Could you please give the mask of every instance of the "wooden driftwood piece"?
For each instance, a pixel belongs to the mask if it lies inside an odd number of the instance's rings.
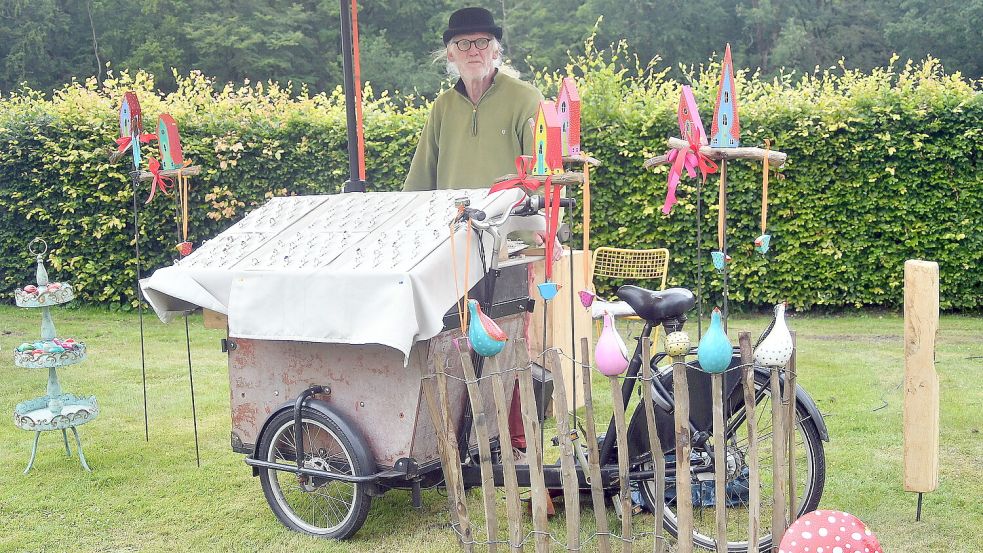
[[[563,156],[562,159],[564,163],[577,164],[581,164],[586,163],[593,167],[597,167],[603,164],[599,160],[590,156],[582,155],[577,155],[575,156]]]
[[[473,415],[473,425],[476,437],[479,454],[479,464],[482,482],[481,486],[485,513],[486,531],[489,553],[496,553],[498,536],[498,521],[496,507],[497,491],[495,487],[490,441],[483,402],[479,389],[476,372],[472,363],[470,352],[462,351],[460,355],[468,395]]]
[[[749,466],[749,510],[748,553],[758,553],[758,548],[760,521],[760,479],[756,422],[755,413],[755,394],[753,357],[750,333],[745,331],[739,333],[739,338],[745,410],[748,433],[748,446],[747,455]]]
[[[787,451],[785,417],[786,412],[784,408],[780,373],[783,369],[779,367],[771,367],[770,383],[772,415],[772,451],[773,485],[772,534],[773,543],[780,543],[787,527],[786,510],[787,465],[785,458]]]
[[[651,383],[654,374],[651,365],[651,341],[647,337],[642,340],[642,365],[643,373],[642,394],[650,451],[653,461],[656,505],[654,507],[654,553],[663,553],[667,550],[663,534],[665,502],[665,458],[656,425]]]
[[[556,185],[561,185],[565,186],[575,184],[583,184],[583,172],[568,171],[557,175],[552,175],[552,183]],[[496,183],[518,178],[517,174],[508,174],[497,178],[494,182]],[[544,183],[548,177],[544,175],[527,175],[526,179],[536,179],[540,184]]]
[[[547,503],[549,499],[545,483],[543,468],[543,444],[539,441],[540,429],[531,369],[526,343],[517,339],[517,348],[520,364],[519,376],[521,409],[527,446],[527,456],[531,487],[533,523],[535,534],[535,548],[538,553],[549,552],[550,537],[547,516]]]
[[[787,160],[787,155],[783,152],[754,147],[720,148],[712,148],[708,146],[701,146],[700,152],[713,160],[750,159],[762,161],[766,155],[771,163],[777,168],[781,168]],[[649,168],[668,163],[668,157],[666,153],[649,159],[644,162],[644,167]],[[667,141],[669,148],[684,150],[688,150],[690,146],[688,142],[671,136]]]
[[[684,355],[673,356],[673,391],[675,406],[674,412],[676,473],[676,511],[678,523],[678,534],[677,551],[681,553],[692,553],[694,545],[693,538],[694,523],[691,484],[690,456],[692,447],[689,422],[690,414],[689,406],[690,402],[687,369]]]
[[[581,340],[582,359],[581,368],[585,407],[585,417],[584,421],[588,451],[588,465],[590,479],[592,502],[596,523],[598,538],[598,552],[603,553],[610,553],[610,543],[608,522],[599,461],[599,450],[595,425],[592,397],[592,385],[589,361],[590,355],[588,338],[584,337]]]
[[[579,485],[576,472],[576,463],[574,455],[574,445],[571,438],[571,429],[563,370],[557,352],[551,348],[547,353],[545,361],[554,379],[553,394],[554,415],[556,420],[556,429],[560,450],[561,473],[563,485],[563,493],[567,532],[567,550],[573,552],[580,551],[580,506]]]
[[[796,429],[797,422],[796,403],[796,331],[790,331],[793,347],[792,354],[789,361],[786,376],[786,384],[785,399],[787,403],[786,432],[788,436],[788,450],[787,454],[788,464],[788,496],[787,500],[788,506],[788,521],[790,526],[798,517],[797,484],[795,454],[795,447],[797,438]]]
[[[506,385],[510,391],[514,386],[513,380],[504,378],[502,372],[501,355],[489,358],[484,365],[490,370],[499,436],[499,441],[502,454],[503,478],[505,486],[510,548],[514,552],[523,552],[522,541],[522,516],[520,496],[508,425],[509,410],[506,394]],[[507,367],[512,365],[506,362]]]
[[[170,170],[165,170],[160,172],[161,177],[169,177],[167,178],[177,177],[179,173],[184,176],[191,176],[198,175],[201,169],[200,166],[191,166],[180,169]],[[149,180],[154,177],[153,173],[146,171],[141,171],[139,179],[142,180]]]

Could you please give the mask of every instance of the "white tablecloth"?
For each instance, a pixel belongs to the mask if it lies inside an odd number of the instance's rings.
[[[524,195],[514,188],[489,196],[487,189],[421,192],[365,193],[274,198],[176,264],[156,271],[141,282],[143,293],[163,322],[198,306],[228,315],[229,336],[245,338],[359,344],[377,343],[393,347],[407,356],[414,342],[435,336],[443,328],[443,316],[462,294],[483,276],[478,240],[461,226],[455,234],[456,253],[451,253],[449,224],[456,210],[454,199],[468,196],[472,207],[484,210],[490,218],[506,212]],[[491,262],[493,240],[487,231],[483,238],[486,265]],[[464,269],[467,250],[471,252],[466,286]],[[458,266],[456,288],[453,266]]]

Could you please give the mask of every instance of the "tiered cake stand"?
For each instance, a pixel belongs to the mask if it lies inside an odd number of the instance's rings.
[[[67,456],[71,456],[67,435],[68,428],[73,432],[82,466],[91,472],[83,453],[77,427],[96,418],[99,412],[95,397],[79,397],[61,391],[56,368],[76,364],[86,359],[86,351],[84,343],[68,338],[58,338],[50,312],[51,306],[67,303],[74,298],[74,290],[69,283],[50,282],[43,263],[48,244],[38,237],[28,247],[37,260],[37,284],[15,289],[15,303],[20,308],[41,308],[42,316],[40,341],[18,345],[14,353],[14,364],[19,367],[33,369],[48,369],[47,395],[21,402],[14,408],[14,422],[17,427],[35,433],[30,459],[24,473],[28,473],[33,465],[41,432],[57,430],[62,431]],[[41,251],[35,251],[35,245],[42,247]]]

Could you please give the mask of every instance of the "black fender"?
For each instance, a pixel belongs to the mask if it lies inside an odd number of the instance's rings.
[[[699,394],[709,398],[709,375],[692,366],[688,372],[691,397],[691,416],[696,418],[697,422],[709,429],[711,412],[708,402],[704,402],[703,408],[697,408],[693,399]],[[637,408],[632,415],[627,428],[630,457],[634,459],[649,452],[646,416],[643,410]],[[655,400],[653,405],[658,436],[665,453],[674,450],[675,438],[674,432],[675,424],[673,412]],[[825,442],[830,442],[829,432],[821,412],[813,399],[802,386],[796,384],[796,399],[804,408],[820,439]],[[741,373],[731,372],[725,380],[725,390],[733,390],[738,383],[736,376]],[[667,390],[672,391],[671,372],[661,376],[660,381]],[[755,367],[756,374],[766,377],[770,375],[769,369],[762,367]],[[653,398],[659,398],[659,393],[653,384],[648,384],[653,387],[652,392]]]
[[[367,468],[370,473],[375,471],[377,467],[374,457],[363,437],[354,425],[342,414],[333,409],[331,405],[325,401],[317,399],[309,399],[304,401],[304,406],[317,411],[336,424],[342,433],[346,435],[352,446],[354,454],[361,465]],[[256,441],[256,446],[251,457],[258,460],[258,452],[272,420],[280,414],[286,411],[292,412],[295,406],[295,401],[290,401],[281,405],[268,416],[264,422]],[[376,485],[368,484],[368,491],[370,495],[374,495]],[[253,468],[253,475],[258,477],[258,468]]]

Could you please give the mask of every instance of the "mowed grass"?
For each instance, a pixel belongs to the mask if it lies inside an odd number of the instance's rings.
[[[164,326],[151,312],[144,315],[150,438],[145,440],[139,325],[136,314],[110,313],[95,309],[55,309],[53,315],[60,335],[86,341],[90,360],[58,371],[65,392],[98,396],[100,417],[79,429],[92,474],[81,470],[77,457],[67,458],[58,433],[43,434],[33,470],[23,476],[33,435],[13,427],[9,417],[17,402],[44,394],[47,371],[14,368],[11,351],[22,342],[37,339],[41,313],[0,305],[0,375],[0,409],[9,414],[0,433],[0,551],[298,551],[457,551],[442,490],[426,490],[422,510],[413,509],[407,492],[394,492],[374,500],[367,522],[354,539],[342,543],[312,539],[284,529],[268,509],[258,481],[230,446],[229,384],[226,358],[218,344],[224,333],[203,328],[200,316],[191,316],[191,343],[202,466],[196,467],[184,324],[181,320]],[[983,551],[983,434],[983,318],[943,316],[936,357],[942,392],[940,489],[925,496],[922,522],[914,522],[916,495],[902,491],[902,438],[903,324],[900,315],[856,315],[836,317],[794,316],[789,323],[798,333],[799,379],[826,415],[832,441],[826,445],[828,477],[821,507],[855,513],[873,529],[887,552],[968,551]],[[766,317],[731,318],[731,334],[748,329],[755,337],[767,323]],[[610,412],[609,385],[599,377],[593,382],[600,416]],[[595,529],[588,501],[582,511],[581,535],[586,539]],[[473,516],[481,518],[480,491],[471,490],[468,503]],[[565,530],[562,501],[551,528],[562,540]],[[635,518],[635,531],[651,531],[650,515]],[[634,550],[650,550],[651,537],[638,542]],[[504,538],[505,503],[500,497],[499,508]],[[609,508],[611,529],[621,526]]]

